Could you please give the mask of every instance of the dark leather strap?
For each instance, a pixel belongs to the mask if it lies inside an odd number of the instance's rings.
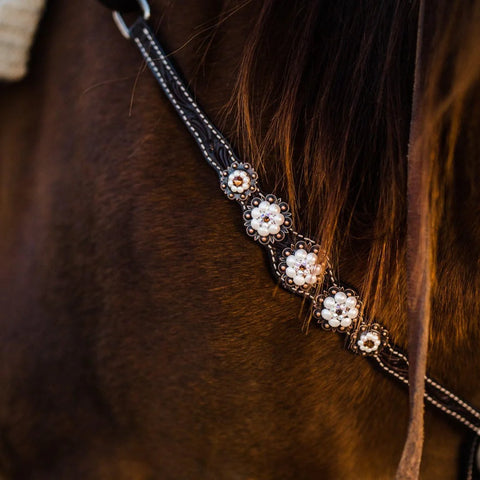
[[[190,93],[153,33],[143,18],[139,18],[130,29],[130,34],[140,50],[155,78],[196,142],[207,162],[219,175],[234,162],[240,162],[225,138],[200,109]]]
[[[130,34],[162,89],[194,139],[207,162],[217,173],[221,179],[224,171],[234,164],[241,163],[224,137],[206,116],[195,101],[148,25],[143,19],[139,18],[130,29]],[[434,406],[478,436],[480,435],[480,411],[476,409],[434,380],[426,376],[425,401]],[[388,339],[382,350],[368,358],[381,370],[404,385],[408,386],[408,357]],[[281,251],[295,241],[301,240],[316,243],[293,231],[282,241],[264,245],[267,249],[274,274],[278,279],[282,274],[279,268],[279,256]],[[293,286],[289,286],[283,283],[282,287],[313,302],[314,296]],[[338,285],[330,268],[326,280],[331,285]],[[236,199],[244,212],[247,204],[241,199]],[[267,197],[257,186],[257,195]]]
[[[134,12],[139,10],[139,3],[135,0],[99,0],[99,2],[109,9],[123,13]]]
[[[425,400],[462,424],[477,435],[480,435],[480,412],[446,388],[428,376],[425,376]],[[405,385],[408,385],[408,357],[397,347],[389,343],[378,355],[372,357],[372,361],[385,372]]]
[[[478,463],[478,457],[480,442],[480,436],[471,436],[463,442],[463,446],[461,450],[459,459],[460,465],[460,474],[459,479],[464,480],[480,480],[480,472]]]

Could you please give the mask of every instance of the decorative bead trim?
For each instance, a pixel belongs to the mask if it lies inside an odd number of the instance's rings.
[[[351,334],[350,341],[350,349],[355,353],[365,356],[377,355],[388,343],[388,331],[377,323],[369,324],[363,323]]]
[[[266,248],[274,274],[284,288],[291,292],[311,300],[313,304],[313,316],[323,328],[347,333],[349,349],[355,353],[369,357],[384,371],[408,386],[408,358],[388,342],[388,332],[377,323],[370,324],[361,318],[360,313],[352,319],[352,324],[347,327],[344,314],[336,312],[338,318],[344,318],[344,326],[329,323],[322,315],[324,303],[331,296],[337,305],[343,306],[342,298],[334,299],[339,291],[356,298],[357,303],[354,308],[360,312],[361,303],[354,291],[338,285],[328,259],[316,242],[292,230],[292,220],[288,205],[273,195],[265,195],[258,187],[258,176],[250,165],[239,161],[228,143],[218,130],[213,126],[196,104],[180,79],[144,20],[140,17],[130,29],[130,33],[153,74],[199,146],[204,157],[219,175],[222,188],[230,199],[237,200],[243,211],[247,234]],[[426,377],[426,400],[480,436],[480,412],[430,378]],[[279,205],[286,210],[281,212],[284,218],[283,225],[280,217],[271,224],[280,225],[279,234],[268,233],[256,223],[251,224],[255,218],[252,213],[264,200]],[[324,293],[316,295],[320,278],[324,281]],[[306,258],[313,252],[318,258],[311,257]],[[256,197],[247,203],[254,192]],[[327,304],[333,305],[329,299]],[[276,236],[281,233],[284,237]]]
[[[316,297],[314,301],[312,314],[318,325],[327,330],[345,332],[354,328],[358,322],[360,316],[361,302],[356,294],[353,290],[340,287],[334,286]]]
[[[315,287],[318,283],[322,274],[326,269],[326,258],[322,263],[320,246],[307,241],[301,240],[293,246],[284,249],[280,258],[279,267],[281,274],[281,281],[291,289],[301,289],[307,291]]]
[[[252,198],[251,202],[246,208],[243,215],[247,234],[260,243],[264,245],[278,241],[282,241],[292,227],[292,219],[288,204],[282,201],[275,196],[270,194],[270,195]]]
[[[257,183],[258,175],[248,163],[240,163],[235,161],[226,169],[220,174],[220,184],[221,188],[230,200],[243,201],[254,192],[257,190]]]

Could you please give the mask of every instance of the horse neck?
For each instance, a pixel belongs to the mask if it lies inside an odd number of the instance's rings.
[[[120,37],[105,10],[96,6],[80,9],[72,2],[56,2],[50,6],[33,53],[32,74],[26,82],[3,91],[1,111],[5,150],[2,167],[8,182],[2,280],[11,295],[3,300],[7,319],[4,334],[21,354],[10,362],[12,371],[27,363],[23,371],[32,392],[43,392],[53,404],[44,407],[55,426],[40,430],[55,446],[64,436],[88,446],[88,427],[78,436],[56,417],[55,409],[78,418],[78,405],[85,407],[80,419],[100,436],[121,443],[119,456],[139,458],[164,470],[167,478],[193,477],[205,463],[223,478],[274,478],[279,471],[292,478],[300,471],[345,479],[358,471],[376,473],[380,464],[391,475],[402,444],[408,402],[402,392],[345,351],[336,337],[318,332],[302,333],[301,301],[274,286],[261,251],[243,235],[237,208],[222,197],[215,176],[202,162],[200,154],[141,62],[134,47]],[[199,72],[198,65],[209,32],[194,36],[223,10],[214,2],[190,2],[179,4],[153,2],[154,22],[159,18],[161,34],[187,79],[195,78],[192,85],[209,116],[230,133],[220,111],[232,94],[235,74],[256,7],[249,3],[225,21],[210,44]],[[438,315],[434,327],[431,367],[466,394],[473,395],[468,366],[478,353],[467,349],[464,357],[450,342],[456,323]],[[341,252],[344,265],[357,265],[344,279],[354,284],[362,277],[362,259],[349,250]],[[436,422],[431,429],[446,436],[443,459],[453,464],[455,436]],[[381,315],[379,320],[388,327],[397,325],[398,342],[405,345],[401,308],[397,316]],[[116,438],[118,427],[136,432],[141,454]],[[329,443],[338,455],[335,464],[315,448]],[[20,442],[13,442],[18,453],[35,463],[37,457]],[[33,367],[49,346],[56,355]],[[448,260],[463,282],[465,277],[453,259]],[[72,403],[65,390],[82,391]],[[117,423],[114,429],[108,422],[103,407]],[[371,450],[377,450],[375,462],[371,463]],[[52,396],[47,387],[59,384]],[[33,343],[22,335],[26,328]],[[445,302],[456,301],[453,293]]]

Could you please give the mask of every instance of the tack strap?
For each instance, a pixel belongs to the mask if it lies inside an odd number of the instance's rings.
[[[424,39],[425,0],[419,0],[414,77],[410,127],[407,158],[407,208],[406,231],[406,274],[409,293],[407,300],[408,344],[410,358],[409,377],[410,414],[407,437],[395,478],[399,480],[415,480],[419,478],[424,439],[424,416],[425,380],[428,350],[430,320],[431,316],[431,260],[432,252],[430,182],[431,172],[433,168],[431,155],[420,148],[423,142],[421,133],[424,122],[421,113],[424,71]]]
[[[235,162],[241,163],[226,140],[200,109],[181,79],[153,33],[143,18],[139,18],[130,29],[131,38],[136,44],[155,78],[196,142],[208,164],[221,176],[222,172]]]
[[[99,0],[99,2],[109,9],[115,11],[122,12],[120,13],[134,12],[138,11],[139,3],[135,0]]]
[[[267,250],[272,272],[283,288],[310,301],[312,305],[313,317],[317,324],[325,329],[345,335],[346,346],[349,350],[370,360],[379,369],[408,387],[408,357],[388,338],[388,332],[378,324],[364,320],[360,314],[346,327],[324,317],[330,317],[327,304],[337,302],[335,308],[353,304],[357,299],[356,293],[336,280],[328,259],[321,261],[322,251],[316,242],[294,231],[288,205],[273,195],[262,192],[259,187],[258,176],[252,167],[239,159],[226,139],[201,110],[145,20],[140,16],[129,29],[129,35],[138,47],[150,70],[199,147],[204,158],[219,176],[220,186],[229,199],[236,201],[242,209],[247,233]],[[425,376],[425,401],[480,437],[480,411],[431,378]],[[300,281],[309,279],[298,275],[292,279],[289,275],[297,255],[299,260],[303,259],[311,279],[315,276],[317,264],[308,264],[308,255],[322,264],[324,293],[317,294],[316,289],[305,284],[299,285]],[[268,215],[270,210],[284,219],[277,232],[265,234],[254,227],[253,221],[264,206]],[[358,305],[350,308],[350,313],[354,315]],[[348,323],[348,316],[341,316],[342,322]]]

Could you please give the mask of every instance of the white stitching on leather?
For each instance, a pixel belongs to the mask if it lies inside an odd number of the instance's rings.
[[[480,435],[480,429],[465,418],[465,417],[458,413],[453,411],[441,404],[427,393],[423,396],[433,405],[456,419],[465,425],[473,431],[478,435]],[[408,380],[384,364],[380,357],[378,355],[372,356],[377,362],[382,369],[402,382],[408,386]],[[389,351],[395,351],[391,347]]]
[[[168,61],[150,34],[148,30],[144,28],[143,31],[144,35],[147,37],[151,45],[155,51],[159,56],[160,59],[186,97],[207,127],[217,138],[225,147],[229,154],[232,162],[238,161],[229,146],[225,140],[216,129],[208,120],[192,98],[176,74],[172,69]]]
[[[142,53],[144,57],[156,74],[157,78],[165,92],[168,96],[176,109],[187,126],[197,140],[205,157],[210,164],[220,173],[223,171],[222,169],[210,155],[207,150],[207,149],[198,133],[188,120],[183,110],[174,97],[154,61],[144,47],[138,37],[135,37],[134,39]]]
[[[476,418],[480,419],[480,412],[479,412],[464,401],[448,390],[444,387],[440,385],[432,379],[425,375],[425,381],[443,393],[463,407]],[[407,357],[400,352],[397,351],[390,346],[389,347],[390,351],[394,354],[400,357],[405,361],[408,366],[409,363]]]

